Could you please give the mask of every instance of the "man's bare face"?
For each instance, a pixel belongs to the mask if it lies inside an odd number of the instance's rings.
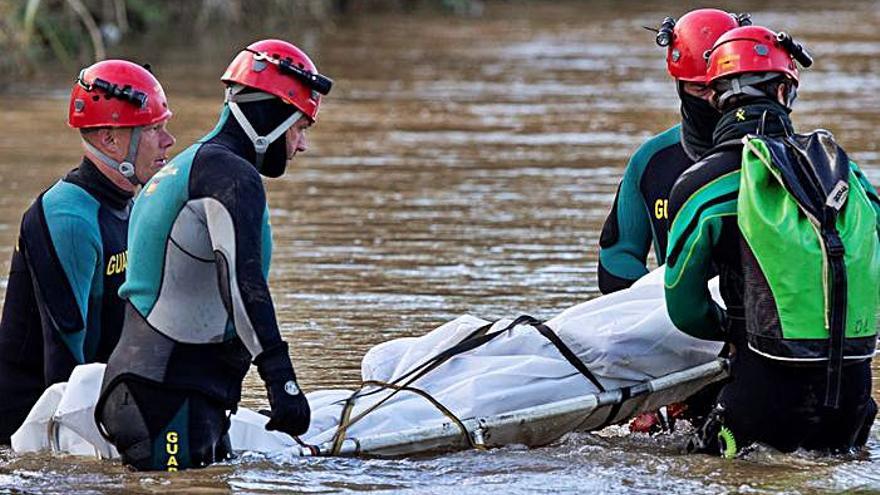
[[[288,161],[293,160],[297,152],[303,152],[307,151],[308,147],[306,132],[312,125],[311,121],[307,117],[302,117],[287,130],[285,135],[286,145],[286,156]]]
[[[174,145],[176,141],[174,137],[167,129],[168,118],[158,123],[148,126],[142,128],[138,150],[135,160],[135,171],[138,179],[141,184],[145,183],[151,178],[166,164],[168,157],[168,150]]]

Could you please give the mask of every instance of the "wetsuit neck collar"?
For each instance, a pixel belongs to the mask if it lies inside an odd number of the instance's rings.
[[[713,143],[717,144],[733,140],[737,140],[748,134],[761,134],[769,136],[780,136],[794,133],[794,129],[789,115],[790,111],[777,102],[769,99],[762,99],[729,109],[722,115],[713,135]]]
[[[129,204],[133,196],[134,192],[124,190],[115,185],[111,180],[102,173],[92,161],[84,157],[80,165],[65,176],[63,180],[81,187],[94,197],[100,202],[112,208],[119,210],[125,209]]]

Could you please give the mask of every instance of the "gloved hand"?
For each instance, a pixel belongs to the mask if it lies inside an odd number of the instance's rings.
[[[265,384],[271,408],[270,419],[265,426],[266,429],[280,431],[292,436],[302,435],[307,431],[310,423],[310,408],[304,393],[299,389],[288,353],[288,347],[285,342],[270,349],[264,350],[255,360],[259,373]]]

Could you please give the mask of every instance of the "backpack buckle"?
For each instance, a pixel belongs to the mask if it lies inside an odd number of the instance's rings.
[[[823,234],[827,254],[832,257],[843,257],[845,251],[844,246],[837,232],[831,231]]]

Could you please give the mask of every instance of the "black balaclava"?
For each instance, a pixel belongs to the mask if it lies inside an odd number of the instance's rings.
[[[677,81],[678,91],[681,101],[682,129],[682,144],[685,152],[692,160],[696,161],[712,147],[712,135],[721,115],[708,101],[684,92],[684,82]]]
[[[276,98],[268,100],[244,103],[239,103],[242,112],[259,135],[267,135],[292,115],[297,110],[294,106],[286,104]],[[272,178],[276,178],[284,174],[287,163],[286,136],[283,134],[268,146],[261,165],[257,169],[261,175]],[[256,167],[256,153],[251,143],[250,152],[246,158]],[[240,132],[245,133],[234,118],[229,118],[230,122],[234,123]]]
[[[770,136],[777,136],[793,134],[794,130],[789,114],[791,110],[770,97],[750,97],[739,101],[725,110],[714,132],[714,142],[718,144],[739,139],[748,134],[762,134]]]

